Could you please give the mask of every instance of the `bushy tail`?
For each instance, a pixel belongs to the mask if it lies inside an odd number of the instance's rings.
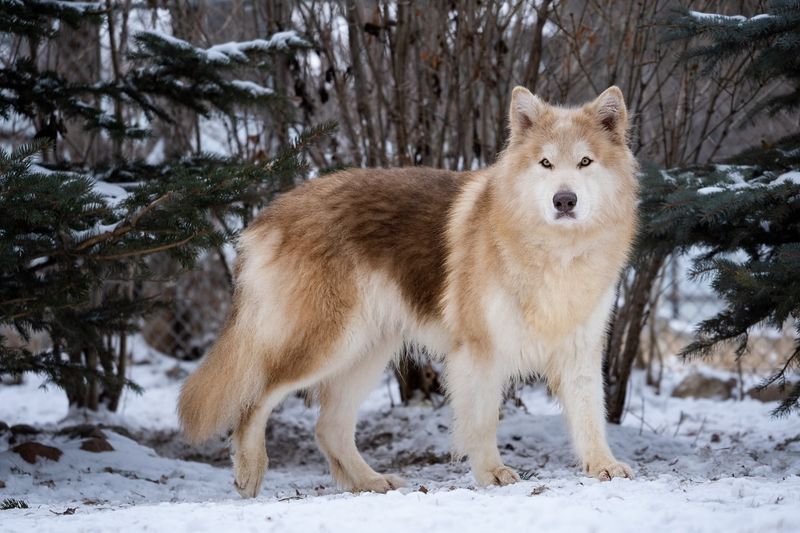
[[[178,412],[183,433],[187,441],[196,444],[207,440],[216,434],[232,427],[246,410],[260,397],[265,380],[257,360],[257,355],[247,341],[247,336],[237,334],[234,321],[230,320],[203,362],[184,384],[181,390],[178,406]]]

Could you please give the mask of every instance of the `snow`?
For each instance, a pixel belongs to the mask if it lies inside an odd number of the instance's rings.
[[[758,14],[748,18],[742,15],[733,15],[731,16],[714,13],[710,13],[695,11],[689,11],[689,15],[693,18],[699,21],[715,23],[719,24],[724,23],[735,23],[741,26],[749,22],[777,20],[774,14]]]
[[[284,31],[275,33],[268,39],[258,39],[236,42],[231,42],[214,45],[206,49],[197,47],[186,41],[175,37],[166,32],[158,30],[142,30],[139,34],[148,34],[161,39],[175,46],[185,49],[190,49],[202,56],[209,62],[227,64],[233,61],[247,61],[247,52],[256,51],[267,52],[277,50],[285,50],[292,46],[311,46],[308,42],[300,37],[295,30]]]
[[[149,34],[159,38],[175,46],[188,49],[195,48],[188,42],[184,40],[178,38],[166,32],[158,30],[144,30],[138,33],[141,34]]]
[[[56,429],[83,421],[80,413],[69,413],[62,393],[52,388],[42,392],[35,377],[18,386],[0,386],[0,419],[10,423],[34,423],[48,431],[34,437],[65,452],[58,462],[42,460],[31,466],[10,450],[8,431],[0,439],[0,479],[6,483],[0,498],[24,499],[31,508],[1,511],[3,531],[55,530],[64,531],[215,531],[219,530],[320,531],[456,531],[462,533],[519,528],[558,531],[662,531],[796,531],[800,505],[800,425],[796,419],[771,419],[768,414],[775,404],[678,398],[655,394],[638,373],[632,382],[630,407],[621,426],[609,426],[610,442],[618,457],[634,466],[638,478],[604,483],[582,476],[575,463],[559,408],[541,386],[527,386],[519,393],[524,407],[504,406],[498,441],[504,461],[531,477],[513,486],[477,489],[465,463],[449,461],[449,410],[447,406],[395,406],[397,394],[386,381],[372,393],[362,411],[357,440],[368,462],[378,469],[404,475],[408,487],[383,495],[342,493],[334,487],[313,437],[315,409],[306,408],[300,398],[290,397],[271,419],[267,434],[270,465],[260,497],[242,501],[232,486],[225,439],[220,438],[201,448],[189,448],[176,434],[175,401],[183,374],[195,367],[146,350],[139,338],[131,376],[145,388],[144,395],[125,394],[119,414],[104,414],[105,424],[126,426],[136,440],[124,436],[123,430],[103,429],[115,451],[93,454],[79,449],[81,440],[54,434]],[[690,369],[672,363],[663,387],[667,394]],[[57,515],[72,507],[75,514]],[[199,457],[207,463],[186,460]]]
[[[95,179],[92,187],[94,192],[102,196],[110,207],[116,207],[129,196],[129,192],[119,184],[117,184]],[[72,172],[56,171],[42,166],[35,163],[31,165],[31,171],[46,175],[51,175],[57,173],[61,173],[70,176],[78,176],[78,174]]]
[[[699,20],[717,22],[723,22],[730,21],[742,23],[748,20],[747,17],[740,15],[729,16],[715,13],[709,13],[694,11],[689,11],[689,15],[694,18]]]
[[[270,46],[280,49],[284,49],[290,46],[309,46],[308,42],[298,36],[294,30],[290,30],[286,31],[278,32],[269,37]]]
[[[30,168],[31,172],[40,173],[38,174],[49,175],[54,174],[57,172],[55,171],[47,168],[35,163],[34,163],[30,165]]]
[[[715,186],[708,186],[699,189],[696,191],[698,195],[706,195],[710,194],[724,191],[725,189],[721,187]]]
[[[800,185],[800,171],[791,171],[781,175],[769,184],[772,186],[776,186],[789,183],[797,185]]]
[[[775,187],[786,184],[800,185],[800,171],[790,171],[780,175],[771,181],[765,183],[760,180],[755,180],[747,181],[737,168],[729,165],[716,165],[718,171],[726,172],[726,177],[730,182],[712,186],[708,186],[697,189],[696,193],[699,195],[706,195],[733,190],[740,191],[766,187]]]
[[[256,50],[262,51],[281,50],[285,50],[292,46],[309,46],[308,42],[298,36],[294,30],[291,30],[274,33],[268,40],[260,39],[238,42],[230,42],[212,46],[206,50],[209,59],[227,62],[231,57],[241,61],[246,59],[246,52]]]
[[[262,86],[253,82],[245,80],[233,80],[229,83],[237,88],[241,90],[249,92],[253,96],[257,97],[262,96],[266,96],[274,94],[274,90]]]
[[[244,128],[241,125],[238,130],[229,134],[225,124],[216,117],[207,117],[199,116],[200,128],[200,145],[204,153],[215,154],[223,156],[229,156],[234,152],[235,148],[232,144],[231,136],[234,134],[242,137],[240,130]]]
[[[129,196],[129,192],[119,185],[100,180],[94,182],[93,189],[96,193],[101,194],[105,199],[107,204],[111,207],[115,207],[125,200]]]
[[[116,208],[129,197],[130,193],[120,184],[112,183],[102,180],[95,179],[92,186],[93,191],[102,196],[106,205],[112,208]],[[118,227],[122,220],[121,219],[109,223],[99,222],[90,228],[82,230],[72,230],[72,236],[77,241],[82,241],[93,236],[113,231]],[[126,184],[130,186],[135,186],[135,184]]]
[[[91,237],[114,231],[119,225],[121,221],[117,221],[110,224],[98,223],[86,230],[72,230],[72,236],[76,242],[80,242]]]
[[[160,163],[165,160],[165,138],[159,138],[149,151],[147,155],[145,160],[146,164],[151,165],[155,165]]]

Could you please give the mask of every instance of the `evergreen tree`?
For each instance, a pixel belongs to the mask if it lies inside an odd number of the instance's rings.
[[[800,369],[800,170],[800,135],[792,135],[771,146],[763,145],[746,151],[720,165],[662,171],[652,168],[645,172],[642,206],[645,222],[640,249],[647,251],[687,251],[699,246],[702,252],[695,260],[694,275],[710,277],[713,288],[725,302],[725,309],[699,325],[696,340],[683,351],[683,356],[708,355],[721,343],[735,342],[737,357],[747,354],[748,336],[756,326],[765,325],[781,328],[787,321],[792,323],[797,334],[796,342],[783,363],[764,384],[779,383],[784,387],[785,399],[774,413],[787,414],[799,408],[800,382],[785,388],[787,375]],[[715,65],[743,53],[752,59],[740,82],[780,83],[785,91],[762,102],[753,114],[754,121],[767,114],[794,112],[800,103],[800,1],[780,0],[772,3],[769,12],[749,18],[683,11],[670,25],[669,39],[700,39],[705,43],[690,50],[688,56],[706,61],[706,73],[713,76]]]
[[[800,5],[799,0],[771,0],[768,12],[748,18],[740,15],[733,16],[684,10],[679,12],[675,20],[670,23],[667,35],[667,40],[693,39],[704,43],[689,50],[685,59],[698,58],[705,62],[704,74],[712,74],[717,66],[735,57],[744,55],[751,58],[747,69],[741,73],[742,80],[748,79],[757,83],[767,83],[777,80],[785,81],[786,90],[765,100],[756,110],[766,109],[772,114],[783,111],[794,111],[800,104]]]
[[[139,318],[157,303],[140,297],[130,287],[153,277],[146,258],[165,253],[189,268],[200,251],[223,244],[248,219],[254,207],[308,171],[301,153],[308,144],[331,130],[328,124],[304,132],[292,145],[278,149],[275,156],[256,164],[202,154],[154,165],[124,158],[120,143],[145,138],[153,120],[171,121],[171,109],[191,109],[203,115],[232,112],[242,106],[258,106],[276,112],[289,112],[287,100],[271,89],[238,76],[270,68],[274,54],[294,53],[309,46],[293,32],[284,32],[265,39],[200,48],[162,33],[142,32],[134,36],[135,46],[124,70],[116,64],[111,79],[88,83],[71,82],[60,72],[39,70],[35,55],[42,40],[53,38],[62,25],[107,24],[113,30],[113,4],[1,0],[0,5],[0,30],[25,39],[31,53],[0,69],[0,117],[27,117],[36,132],[31,144],[0,153],[0,324],[25,337],[36,331],[46,331],[53,346],[41,353],[9,346],[0,328],[0,374],[41,373],[66,391],[72,405],[115,409],[124,385],[136,387],[125,378],[126,351],[111,340],[135,330]],[[37,153],[57,142],[65,120],[78,119],[84,127],[116,140],[113,165],[89,169],[65,159],[48,166],[37,162]]]

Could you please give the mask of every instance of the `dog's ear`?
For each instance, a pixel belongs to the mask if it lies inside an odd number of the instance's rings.
[[[590,112],[594,113],[603,129],[611,133],[614,140],[621,143],[625,143],[628,127],[628,117],[623,95],[620,89],[616,86],[611,86],[601,94],[590,104],[591,108]]]
[[[522,86],[516,86],[512,92],[511,103],[509,113],[509,119],[512,138],[523,133],[532,127],[543,110],[546,104],[538,97]]]

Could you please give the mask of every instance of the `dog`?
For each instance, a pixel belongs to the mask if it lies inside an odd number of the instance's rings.
[[[520,480],[518,473],[503,463],[497,448],[496,431],[504,390],[514,379],[541,375],[562,404],[577,456],[586,474],[601,479],[634,477],[630,467],[614,458],[605,433],[601,347],[620,272],[626,263],[637,225],[637,163],[628,146],[628,115],[621,90],[613,86],[580,108],[552,106],[522,87],[515,87],[511,97],[509,142],[494,164],[479,171],[459,172],[427,168],[353,169],[313,179],[275,199],[240,236],[233,303],[226,325],[203,362],[182,386],[178,408],[183,432],[189,442],[200,442],[231,428],[235,485],[244,498],[257,495],[268,463],[264,431],[270,413],[289,392],[313,388],[321,406],[315,434],[336,481],[344,490],[385,492],[403,485],[399,477],[374,471],[356,449],[354,435],[359,407],[404,341],[416,342],[441,355],[448,398],[453,410],[454,453],[467,459],[479,485],[506,485]]]

